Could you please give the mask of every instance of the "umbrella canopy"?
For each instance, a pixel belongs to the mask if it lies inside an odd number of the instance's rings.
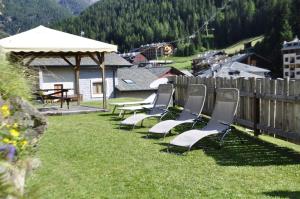
[[[0,46],[4,51],[17,53],[20,52],[50,52],[54,53],[65,52],[117,52],[117,46],[102,42],[90,39],[67,33],[51,29],[43,26],[40,26],[35,28],[19,34],[9,37],[0,40]]]

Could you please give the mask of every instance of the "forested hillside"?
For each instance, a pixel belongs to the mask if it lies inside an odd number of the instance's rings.
[[[200,34],[194,34],[203,24],[205,20],[209,18],[227,1],[223,0],[136,0],[130,1],[126,0],[102,0],[86,10],[78,17],[69,18],[53,25],[57,28],[72,33],[79,34],[82,29],[87,37],[118,44],[121,51],[125,51],[143,44],[155,42],[176,40],[190,35],[192,37],[176,44],[179,50],[185,50],[183,54],[190,54],[201,47],[220,48],[245,38],[265,34],[266,38],[265,42],[258,47],[256,50],[274,61],[274,68],[277,68],[280,63],[280,50],[282,42],[289,39],[295,35],[300,33],[300,25],[299,0],[232,0],[229,6],[217,15],[215,19],[208,27],[208,36],[205,31]]]
[[[2,30],[10,34],[13,34],[17,32],[23,31],[42,24],[46,25],[54,21],[61,20],[67,17],[71,17],[71,12],[57,3],[55,0],[2,0],[3,7],[2,10],[2,14],[0,18],[2,25]]]
[[[68,19],[55,25],[57,27],[63,30],[77,34],[83,29],[87,36],[96,39],[117,43],[124,50],[147,43],[162,41],[171,41],[187,35],[191,35],[201,27],[205,20],[212,16],[218,7],[222,7],[224,0],[179,0],[175,1],[171,0],[134,0],[130,1],[124,0],[102,0],[89,8],[78,17]],[[269,15],[273,0],[234,0],[231,6],[227,8],[224,12],[218,15],[214,23],[210,24],[209,28],[215,28],[215,46],[223,46],[234,42],[244,38],[261,34],[266,31],[266,25],[270,19]],[[194,40],[196,46],[202,45],[198,34]]]

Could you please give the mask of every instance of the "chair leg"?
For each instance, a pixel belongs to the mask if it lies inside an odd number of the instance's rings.
[[[225,132],[222,136],[220,140],[220,145],[219,143],[220,148],[223,146],[225,137],[231,132],[231,129],[226,130]]]
[[[167,153],[169,153],[170,146],[170,142],[167,147]]]
[[[114,114],[117,106],[115,105],[113,109],[112,114]]]
[[[125,109],[123,112],[122,119],[124,119],[126,113]]]

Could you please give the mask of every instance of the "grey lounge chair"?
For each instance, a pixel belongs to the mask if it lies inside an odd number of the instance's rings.
[[[202,84],[191,84],[193,85],[189,85],[188,92],[188,98],[186,102],[183,110],[180,114],[178,118],[175,120],[169,120],[163,121],[159,123],[154,126],[149,130],[149,134],[159,134],[164,136],[164,137],[175,127],[182,124],[191,123],[193,128],[195,124],[201,120],[200,116],[203,108],[206,96],[206,86]]]
[[[143,122],[144,119],[152,117],[157,117],[161,119],[168,113],[168,108],[170,104],[174,92],[173,85],[171,84],[163,84],[159,86],[156,99],[153,107],[148,113],[144,114],[143,113],[139,114],[135,114],[126,119],[120,123],[120,127],[123,126],[131,126],[135,127],[137,123],[142,122]]]
[[[124,117],[127,112],[133,112],[135,114],[139,111],[148,110],[152,109],[154,106],[154,104],[147,104],[145,105],[133,106],[131,106],[121,107],[117,109],[120,110],[119,117],[125,118]]]
[[[239,89],[223,88],[225,89],[217,89],[217,94],[215,107],[210,121],[205,127],[200,130],[193,130],[187,131],[179,135],[172,140],[169,145],[183,147],[188,148],[188,151],[190,151],[191,147],[205,137],[212,135],[221,135],[220,143],[220,147],[222,145],[224,140],[225,136],[231,132],[231,125],[234,119],[237,110],[239,99]]]
[[[152,94],[142,101],[130,102],[123,102],[115,103],[111,103],[109,104],[114,106],[112,113],[114,114],[117,107],[131,106],[136,105],[150,105],[154,103],[156,97],[156,93],[154,93]]]

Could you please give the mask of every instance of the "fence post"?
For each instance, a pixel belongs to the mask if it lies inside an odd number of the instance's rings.
[[[258,137],[261,133],[260,128],[259,130],[258,126],[260,123],[260,98],[259,94],[261,93],[261,79],[257,79],[255,82],[254,88],[255,88],[254,94],[253,107],[254,121],[253,119],[254,125],[254,136]]]

